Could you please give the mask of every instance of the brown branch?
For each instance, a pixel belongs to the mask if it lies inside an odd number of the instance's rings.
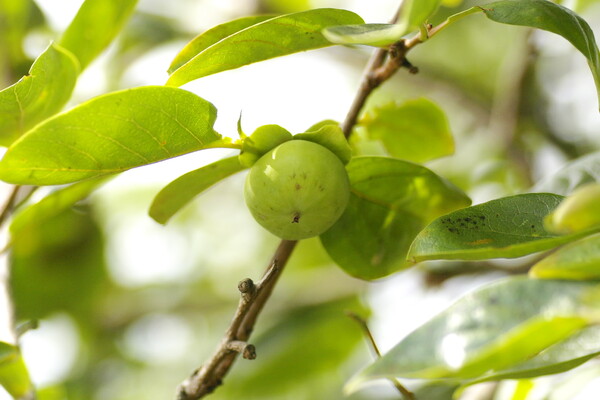
[[[351,318],[356,322],[357,322],[365,334],[377,358],[381,358],[381,353],[371,332],[366,321],[361,317],[355,313],[348,311],[347,315]],[[410,391],[403,386],[398,380],[394,378],[389,379],[396,389],[408,400],[415,400],[415,395]]]
[[[14,209],[14,205],[16,201],[18,195],[21,188],[22,187],[18,185],[14,185],[11,189],[10,193],[4,205],[0,211],[0,225],[2,225]]]
[[[211,393],[220,385],[239,354],[248,359],[254,359],[256,355],[255,349],[248,341],[257,319],[270,296],[297,242],[284,240],[279,245],[264,276],[258,284],[254,284],[252,280],[248,279],[242,280],[238,286],[241,296],[235,315],[222,340],[214,354],[209,361],[198,369],[185,381],[178,387],[178,400],[197,400]],[[368,97],[374,90],[393,75],[399,68],[408,68],[413,74],[418,71],[406,60],[406,53],[421,41],[413,39],[409,40],[402,40],[387,49],[378,49],[369,62],[364,73],[359,89],[342,126],[345,136],[349,136]],[[392,23],[397,20],[397,11]]]

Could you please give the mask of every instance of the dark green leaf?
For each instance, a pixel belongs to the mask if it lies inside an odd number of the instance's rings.
[[[358,157],[351,160],[347,167],[352,189],[352,194],[347,209],[334,226],[320,237],[325,249],[336,263],[351,275],[364,279],[376,279],[387,275],[407,266],[405,258],[409,245],[416,235],[431,219],[461,207],[469,206],[470,201],[462,192],[451,184],[424,167],[392,158],[376,157]]]
[[[419,233],[412,245],[409,254],[409,259],[416,262],[435,259],[456,259],[473,260],[504,257],[517,257],[551,248],[577,239],[581,235],[558,235],[547,231],[544,227],[544,218],[557,207],[564,197],[552,194],[532,193],[502,198],[453,212],[435,220]]]
[[[219,181],[231,175],[244,169],[239,160],[238,156],[226,158],[185,174],[170,183],[160,191],[154,199],[149,211],[150,216],[159,223],[164,224],[176,213],[187,204],[196,196]]]
[[[392,24],[362,24],[358,25],[342,25],[325,28],[322,33],[331,43],[348,45],[353,44],[359,44],[380,47],[386,47],[400,40],[407,31],[406,27],[402,25]]]
[[[73,53],[79,60],[82,70],[107,47],[113,40],[127,20],[135,7],[137,0],[85,0],[75,17],[60,39],[59,44]]]
[[[534,187],[535,191],[540,192],[547,192],[565,195],[569,195],[578,187],[588,183],[600,182],[600,152],[597,152],[588,154],[569,163],[557,172]]]
[[[376,109],[366,115],[360,123],[365,129],[370,139],[381,140],[391,156],[406,160],[420,163],[454,153],[454,141],[444,112],[434,103],[429,100],[422,98],[416,100],[412,100],[399,105],[393,103]]]
[[[189,92],[180,89],[157,86],[148,86],[112,93],[95,98],[41,124],[13,144],[0,163],[0,178],[12,183],[43,185],[63,184],[107,174],[112,174],[205,148],[228,145],[218,140],[222,137],[212,129],[217,114],[214,105]]]
[[[26,208],[19,212],[14,216],[10,226],[10,231],[13,236],[18,235],[23,229],[27,229],[32,224],[42,224],[46,220],[59,214],[90,195],[93,191],[106,182],[106,179],[96,179],[83,181],[55,191],[44,198],[37,203]]]
[[[468,381],[529,362],[532,369],[542,373],[543,369],[564,361],[567,357],[563,349],[562,354],[547,358],[541,356],[534,362],[532,358],[545,349],[549,349],[594,321],[594,311],[600,291],[599,284],[568,281],[533,280],[523,277],[517,277],[502,280],[466,295],[450,307],[411,333],[386,354],[361,373],[355,382],[384,377],[398,377],[436,379],[448,378]],[[589,349],[573,354],[575,359],[586,353]]]
[[[600,228],[600,184],[595,183],[582,186],[576,190],[570,195],[550,214],[545,219],[545,224],[547,229],[552,232],[567,234],[579,232],[587,230]]]
[[[310,141],[321,145],[325,147],[335,154],[345,165],[350,161],[352,154],[352,150],[341,129],[338,124],[329,124],[321,126],[314,130],[308,131],[309,132],[294,135],[294,139]]]
[[[219,72],[236,68],[253,63],[298,52],[325,47],[332,44],[321,34],[322,29],[335,25],[363,23],[362,19],[352,12],[336,9],[316,9],[303,12],[276,17],[254,25],[230,35],[200,52],[183,65],[173,72],[167,83],[172,86],[179,86],[196,79]]]
[[[600,93],[600,55],[592,29],[585,20],[575,13],[567,8],[548,0],[506,0],[486,4],[481,8],[488,18],[494,21],[507,24],[533,27],[555,33],[563,37],[573,44],[587,59],[599,93]]]
[[[50,45],[38,58],[33,64],[28,75],[12,86],[0,91],[0,145],[9,145],[31,128],[38,123],[60,111],[69,99],[74,88],[79,71],[77,61],[71,53],[56,45]]]
[[[530,271],[530,275],[538,278],[561,279],[572,279],[583,280],[600,279],[600,235],[594,235],[569,244],[536,263]]]
[[[204,32],[196,37],[185,46],[177,55],[172,62],[168,70],[169,75],[170,74],[209,47],[231,35],[244,29],[261,22],[274,17],[274,15],[262,15],[258,16],[252,16],[244,17],[218,25]]]
[[[248,137],[243,140],[242,146],[242,150],[239,156],[240,163],[245,167],[250,167],[265,154],[279,145],[293,138],[292,134],[281,126],[272,124],[273,125],[265,125],[258,128]]]

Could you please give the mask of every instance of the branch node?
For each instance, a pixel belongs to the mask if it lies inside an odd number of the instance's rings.
[[[236,352],[241,354],[244,359],[253,360],[256,358],[256,351],[255,346],[242,341],[238,341],[234,340],[227,343],[226,347],[228,350]]]
[[[242,298],[245,302],[247,302],[251,301],[254,297],[256,293],[256,286],[252,280],[253,279],[247,278],[239,282],[238,286],[238,290],[240,291]]]

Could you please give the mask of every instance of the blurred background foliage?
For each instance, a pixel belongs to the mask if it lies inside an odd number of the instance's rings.
[[[242,201],[243,173],[221,183],[196,200],[164,228],[147,217],[148,206],[159,189],[179,174],[222,157],[227,151],[213,150],[209,155],[192,155],[124,173],[78,206],[36,226],[30,226],[13,238],[11,285],[18,322],[37,320],[40,327],[22,336],[24,356],[43,399],[172,399],[178,383],[210,356],[230,320],[237,303],[237,282],[246,277],[259,278],[278,241],[255,224]],[[413,51],[409,60],[421,70],[414,76],[401,71],[370,98],[367,109],[424,97],[436,102],[445,112],[456,142],[455,155],[429,162],[427,166],[465,190],[475,203],[524,191],[549,176],[567,161],[600,148],[596,135],[600,125],[593,81],[583,57],[563,39],[548,33],[490,23],[480,14],[461,21]],[[255,361],[240,360],[213,399],[342,399],[342,384],[372,357],[360,328],[344,312],[350,310],[370,319],[375,336],[384,351],[463,292],[503,275],[519,272],[528,261],[468,263],[434,261],[370,284],[349,277],[332,264],[316,239],[301,242],[257,327],[253,340],[259,355]],[[261,124],[278,123],[297,132],[324,118],[343,119],[370,49],[337,47],[283,58],[228,72],[185,86],[214,103],[221,112],[216,128],[225,135],[234,136],[236,119],[242,110],[244,129],[249,132]],[[338,7],[353,10],[370,22],[387,22],[397,7],[396,0],[359,1],[321,0],[170,1],[143,0],[115,44],[83,74],[77,87],[72,104],[108,91],[145,84],[164,84],[169,61],[188,40],[214,25],[248,14],[294,12],[317,7]],[[33,59],[59,34],[80,5],[79,1],[0,0],[0,86],[8,86],[26,73]],[[541,391],[562,393],[560,399],[574,398],[598,384],[597,365],[591,363],[567,375],[540,379]],[[391,385],[383,383],[348,397],[355,400],[399,398]],[[596,31],[600,32],[600,7],[595,0],[572,2]],[[484,383],[467,391],[463,398],[502,398],[503,388]],[[408,383],[428,400],[451,399],[451,390],[444,386],[423,386]],[[477,2],[447,1],[434,17],[433,24]],[[27,201],[34,202],[51,189],[40,189]],[[385,150],[375,145],[362,152],[381,154]]]

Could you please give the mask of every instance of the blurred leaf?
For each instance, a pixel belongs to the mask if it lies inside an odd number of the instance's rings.
[[[331,42],[337,44],[343,44],[347,45],[354,44],[359,44],[380,47],[386,47],[400,40],[407,31],[405,25],[389,24],[383,24],[371,23],[369,24],[332,26],[324,29],[322,34]]]
[[[197,54],[186,63],[173,72],[166,85],[179,86],[196,79],[219,72],[236,68],[253,63],[302,51],[326,47],[332,44],[323,37],[321,32],[323,28],[335,25],[363,23],[362,19],[354,13],[345,10],[333,9],[316,9],[303,12],[276,17],[262,22],[237,32],[221,40]],[[185,58],[189,57],[187,50]]]
[[[593,31],[585,20],[575,13],[567,8],[547,0],[506,0],[485,4],[482,9],[486,16],[493,21],[513,25],[527,26],[544,30],[555,33],[565,38],[587,58],[599,94],[600,96],[600,56]]]
[[[454,393],[459,385],[455,383],[437,382],[429,382],[424,385],[413,391],[415,399],[438,400],[454,400]]]
[[[350,160],[352,155],[352,150],[339,125],[340,124],[328,124],[326,125],[318,126],[317,129],[307,131],[307,132],[294,135],[294,139],[310,141],[321,145],[327,148],[339,158],[343,164],[347,164]]]
[[[600,227],[600,184],[595,183],[583,186],[577,189],[562,202],[558,206],[554,211],[545,218],[545,224],[547,229],[552,232],[567,234],[579,232]]]
[[[70,98],[78,76],[78,63],[72,54],[59,46],[52,44],[38,58],[31,67],[29,74],[10,87],[0,91],[0,145],[8,146],[36,124],[60,111]]]
[[[106,182],[106,179],[95,179],[76,183],[72,185],[59,189],[48,195],[37,203],[19,211],[14,217],[10,225],[11,236],[15,236],[32,225],[44,223],[44,221],[53,217],[72,207],[76,203],[84,199],[100,186]]]
[[[568,163],[557,172],[539,183],[534,187],[534,191],[541,192],[547,192],[559,194],[566,196],[572,192],[578,187],[588,183],[600,182],[600,152],[594,152],[581,157]]]
[[[530,271],[530,275],[537,278],[587,280],[600,279],[600,235],[594,235],[569,244],[561,248],[535,264]]]
[[[354,384],[369,379],[392,377],[435,379],[451,378],[466,381],[525,362],[543,350],[573,334],[592,321],[594,313],[590,307],[596,307],[600,288],[599,284],[568,281],[531,280],[520,276],[499,281],[464,296],[447,309],[411,333],[380,359],[376,361],[359,375]],[[544,367],[542,359],[538,359],[538,368]],[[556,360],[548,360],[548,365]]]
[[[11,396],[17,400],[21,399],[25,400],[30,399],[34,389],[30,379],[29,374],[19,350],[15,346],[5,342],[0,342],[0,384]]]
[[[201,149],[225,145],[217,140],[222,137],[212,129],[216,116],[216,110],[212,104],[194,94],[180,89],[157,86],[149,86],[131,89],[100,96],[79,105],[68,111],[39,125],[24,136],[10,148],[0,163],[0,178],[12,183],[43,185],[63,184],[107,174],[113,174],[135,167],[174,157]]]
[[[400,105],[392,103],[375,109],[364,117],[360,122],[360,126],[365,128],[370,139],[380,139],[391,156],[406,160],[420,163],[454,153],[454,141],[444,112],[433,102],[424,98],[415,100],[408,101]]]
[[[197,36],[182,49],[173,60],[167,72],[170,74],[189,61],[204,50],[225,38],[256,24],[275,17],[274,15],[262,15],[258,16],[250,16],[244,17],[218,25],[208,30]]]
[[[447,181],[422,166],[395,159],[382,157],[356,157],[347,166],[352,192],[349,204],[345,212],[332,228],[320,236],[322,242],[327,252],[336,263],[349,274],[364,279],[376,279],[387,275],[407,266],[405,259],[410,243],[427,222],[436,217],[458,208],[467,206],[471,203],[467,196]]]
[[[239,160],[238,156],[222,159],[213,163],[193,171],[186,173],[170,183],[159,192],[154,199],[149,211],[149,215],[159,223],[163,224],[167,223],[170,218],[199,194],[221,180],[231,175],[244,169]]]
[[[579,13],[584,12],[590,7],[596,4],[598,4],[598,0],[574,0],[574,5],[573,3],[572,7],[574,11]]]
[[[415,262],[437,259],[452,259],[475,260],[494,258],[512,258],[552,248],[578,239],[583,234],[565,235],[561,236],[547,231],[544,227],[543,219],[565,198],[559,195],[540,193],[531,193],[502,198],[453,212],[435,220],[419,233],[412,245],[408,257]]]
[[[76,56],[80,63],[82,70],[110,44],[119,32],[129,17],[135,7],[137,0],[85,0],[79,10],[77,14],[59,40],[59,44],[69,50]]]
[[[364,339],[361,331],[350,318],[345,315],[345,311],[349,309],[366,315],[365,306],[355,297],[350,297],[290,310],[275,319],[275,323],[265,331],[259,333],[254,342],[258,356],[252,363],[252,368],[240,368],[232,371],[231,381],[236,384],[222,386],[214,395],[218,399],[277,399],[288,398],[296,400],[329,399],[339,394],[344,378],[339,369],[356,353],[356,347],[362,345]]]
[[[442,1],[443,0],[407,0],[403,2],[401,13],[399,17],[399,23],[405,26],[409,30],[418,29],[437,9]]]
[[[279,145],[293,138],[292,134],[284,128],[278,125],[271,124],[258,127],[252,134],[244,139],[242,145],[242,150],[239,156],[239,160],[242,166],[246,167],[250,167],[264,155]]]

